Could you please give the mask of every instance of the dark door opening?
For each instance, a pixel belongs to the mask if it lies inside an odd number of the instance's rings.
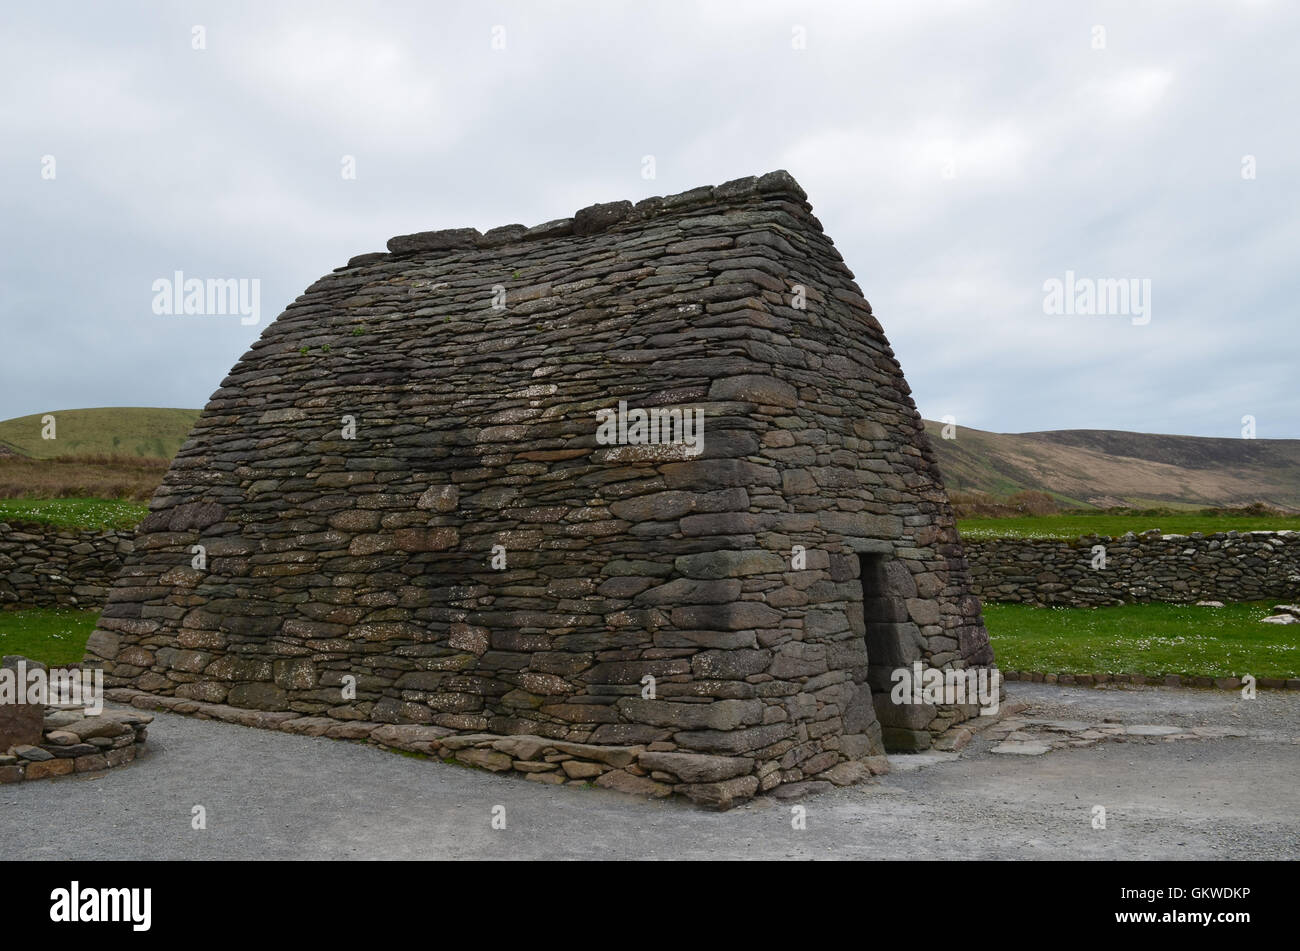
[[[912,639],[905,636],[905,624],[909,621],[904,599],[898,595],[890,579],[893,572],[906,569],[889,555],[881,553],[859,554],[868,667],[868,681],[874,693],[888,690],[892,685],[891,674],[897,668],[907,666],[919,657]]]
[[[909,699],[897,704],[890,696],[896,682],[894,673],[922,659],[921,639],[917,625],[911,621],[906,602],[907,593],[913,590],[907,565],[886,554],[860,553],[860,575],[863,592],[864,635],[868,658],[868,682],[877,719],[881,727],[883,747],[890,752],[916,751],[929,748],[931,741],[928,726],[934,715],[934,706],[912,703]]]

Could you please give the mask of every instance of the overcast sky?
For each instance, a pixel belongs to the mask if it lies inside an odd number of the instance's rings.
[[[549,221],[594,202],[662,195],[784,167],[798,179],[882,321],[924,415],[1000,432],[1088,427],[1238,437],[1244,415],[1255,416],[1258,437],[1300,437],[1300,127],[1300,5],[1285,2],[1045,3],[852,2],[316,3],[7,4],[0,18],[0,299],[0,418],[58,409],[123,405],[201,407],[262,329],[314,279],[401,232]],[[187,276],[260,279],[262,325],[245,327],[237,317],[156,316],[152,283],[179,270]],[[1150,281],[1149,317],[1045,314],[1045,281],[1075,278]],[[343,177],[344,156],[354,156],[356,179]],[[654,156],[654,180],[643,178],[644,157]]]

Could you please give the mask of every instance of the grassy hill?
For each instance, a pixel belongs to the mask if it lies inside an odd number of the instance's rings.
[[[1300,440],[1227,439],[1095,430],[1071,430],[1003,435],[959,426],[954,440],[941,439],[942,423],[926,421],[925,426],[936,452],[949,493],[984,493],[1000,497],[1023,491],[1044,491],[1065,506],[1193,509],[1261,504],[1286,511],[1300,512]]]
[[[28,518],[70,525],[95,524],[107,518],[116,526],[129,517],[113,502],[103,512],[101,500],[148,500],[160,481],[170,461],[183,444],[200,410],[128,407],[50,411],[55,420],[55,439],[42,439],[43,413],[0,421],[0,499],[25,500],[59,500],[57,512],[49,507],[0,507],[0,518]]]
[[[42,439],[42,413],[0,421],[0,452],[5,448],[18,455],[41,460],[70,456],[104,456],[170,460],[182,446],[200,411],[188,409],[132,407],[60,410],[49,412],[55,419],[55,439]]]

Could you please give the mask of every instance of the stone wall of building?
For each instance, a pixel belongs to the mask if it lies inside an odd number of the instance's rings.
[[[84,531],[26,522],[0,522],[0,608],[41,607],[63,607],[93,609],[101,608],[125,558],[134,548],[134,531]]]
[[[1007,601],[1043,605],[1096,606],[1149,601],[1183,603],[1201,600],[1240,601],[1295,598],[1300,592],[1300,531],[1173,535],[1147,534],[1117,538],[1089,536],[1071,540],[1003,539],[968,541],[965,546],[974,592],[984,601]],[[1093,567],[1097,546],[1104,546],[1105,567]]]
[[[394,724],[735,760],[729,789],[741,795],[808,780],[881,753],[883,711],[872,689],[894,664],[922,661],[936,668],[987,665],[993,658],[934,458],[898,363],[858,286],[790,175],[779,172],[667,197],[598,205],[543,225],[406,234],[316,282],[265,331],[216,392],[160,486],[88,648],[115,687],[235,708]],[[679,444],[607,444],[598,440],[597,411],[626,407],[702,413],[707,425],[698,455]],[[203,546],[207,563],[193,567],[193,546]],[[869,653],[868,626],[884,647]],[[930,722],[897,727],[924,733]]]

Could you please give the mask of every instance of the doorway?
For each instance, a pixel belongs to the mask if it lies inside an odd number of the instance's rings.
[[[908,570],[891,555],[883,553],[859,553],[860,575],[868,666],[868,680],[873,692],[888,691],[892,685],[891,673],[898,668],[907,666],[921,656],[913,639],[905,636],[909,616],[904,598],[897,593],[897,587],[891,580],[895,573]]]

